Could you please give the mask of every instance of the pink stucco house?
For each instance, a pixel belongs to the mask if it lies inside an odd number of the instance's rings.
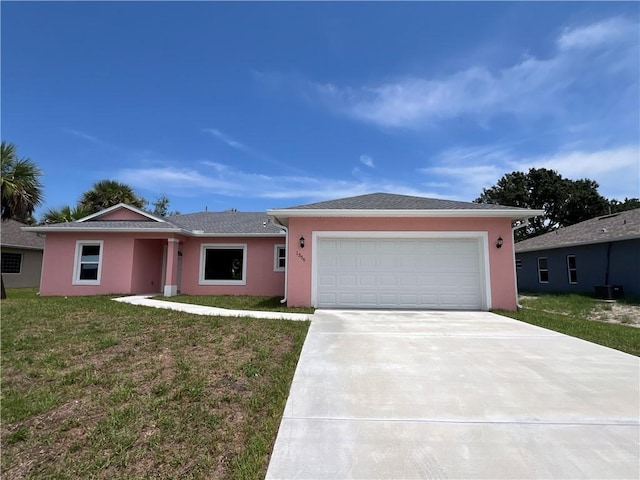
[[[127,205],[120,204],[74,222],[31,227],[24,230],[46,234],[40,295],[149,294],[254,295],[281,296],[292,306],[343,307],[347,308],[516,309],[517,300],[511,220],[523,220],[542,213],[534,210],[380,193],[272,210],[262,213],[232,212],[205,212],[161,218]]]

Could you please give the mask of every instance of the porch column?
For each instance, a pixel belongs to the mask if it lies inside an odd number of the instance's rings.
[[[178,264],[179,239],[169,238],[168,243],[166,265],[166,272],[164,292],[164,296],[168,297],[176,295],[178,288],[177,284]]]

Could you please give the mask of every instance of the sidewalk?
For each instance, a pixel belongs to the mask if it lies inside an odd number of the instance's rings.
[[[311,320],[313,314],[302,314],[282,312],[266,311],[240,310],[233,310],[221,308],[196,305],[151,299],[152,295],[140,295],[117,298],[113,298],[114,301],[155,308],[179,311],[198,315],[213,316],[238,317],[248,317],[262,319],[281,319],[297,321],[304,321]]]

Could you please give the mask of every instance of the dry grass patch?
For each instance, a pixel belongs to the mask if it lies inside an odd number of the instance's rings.
[[[37,298],[33,292],[9,292],[9,299],[2,301],[2,392],[1,465],[4,478],[263,478],[308,323],[195,316],[179,312],[143,308],[111,301],[108,297],[60,298]]]

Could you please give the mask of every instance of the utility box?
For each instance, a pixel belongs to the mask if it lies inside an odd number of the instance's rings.
[[[622,298],[624,295],[623,285],[598,285],[594,287],[595,291],[595,297],[599,299],[610,300],[614,300]]]

